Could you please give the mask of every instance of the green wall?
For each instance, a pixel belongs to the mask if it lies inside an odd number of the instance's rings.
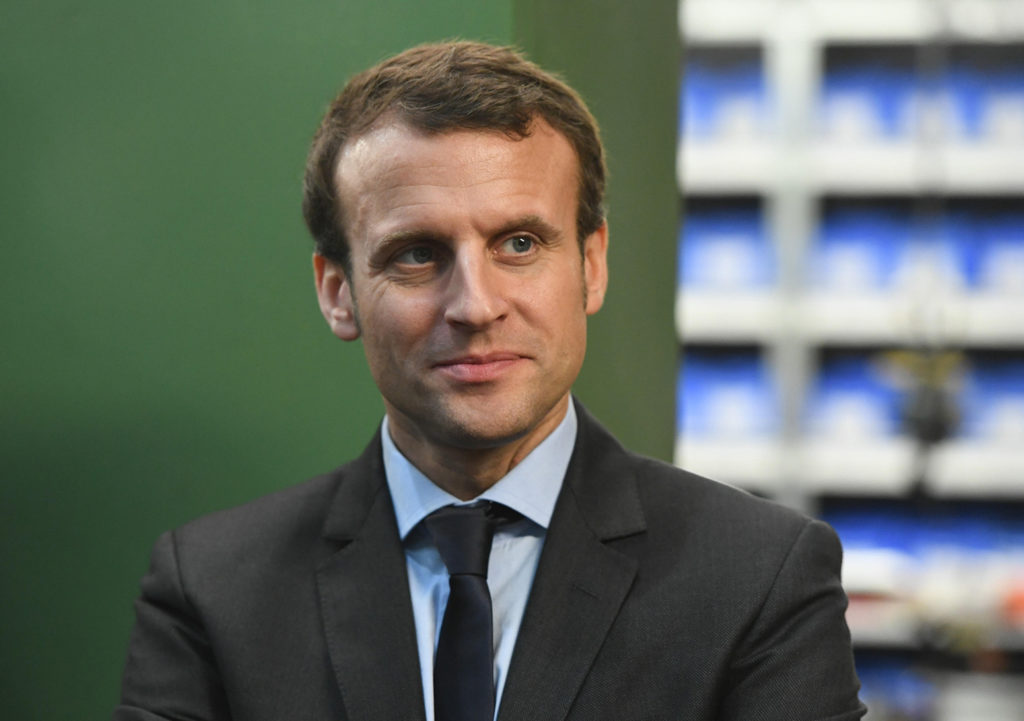
[[[610,289],[604,308],[590,322],[587,359],[574,392],[607,424],[628,448],[670,461],[673,447],[677,350],[673,320],[676,266],[675,245],[678,203],[674,174],[678,92],[679,44],[674,0],[520,0],[516,4],[516,26],[529,55],[545,67],[559,72],[584,96],[600,124],[609,164]]]
[[[295,482],[353,456],[369,438],[381,407],[358,346],[342,345],[328,333],[314,303],[307,239],[299,211],[301,174],[307,143],[327,102],[349,73],[416,42],[456,36],[522,44],[541,63],[560,70],[589,98],[605,130],[612,166],[612,288],[608,303],[593,325],[591,353],[578,392],[632,447],[663,457],[670,456],[674,349],[671,326],[675,209],[671,162],[675,109],[674,3],[589,2],[325,0],[210,0],[165,4],[124,0],[9,2],[0,7],[0,85],[3,113],[0,235],[3,245],[0,375],[1,547],[0,703],[3,719],[107,718],[114,704],[137,585],[157,533],[197,515]]]

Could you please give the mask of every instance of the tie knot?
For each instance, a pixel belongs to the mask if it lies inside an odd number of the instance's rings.
[[[435,544],[450,575],[470,574],[486,577],[492,539],[498,518],[490,502],[469,506],[447,506],[437,510],[423,520]]]

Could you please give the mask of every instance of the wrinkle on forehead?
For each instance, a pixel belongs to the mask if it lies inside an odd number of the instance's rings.
[[[528,139],[549,136],[573,157],[575,153],[567,140],[543,120],[537,119],[529,136],[516,138],[497,130],[460,129],[438,134],[425,132],[398,120],[376,126],[347,144],[340,155],[335,174],[335,180],[349,232],[360,228],[369,206],[382,201],[391,208],[409,208],[420,202],[432,203],[429,193],[421,194],[424,189],[466,188],[485,187],[492,183],[508,183],[528,167],[532,176],[537,173],[537,151],[525,153],[513,152],[521,141],[535,147]],[[539,160],[550,169],[541,173],[554,172],[559,166],[559,153],[546,152]],[[467,137],[489,136],[497,142],[442,143],[459,135]],[[446,201],[441,192],[437,194],[441,203]],[[415,151],[410,153],[410,143],[414,144]]]
[[[512,143],[518,143],[536,135],[547,135],[560,137],[575,157],[575,152],[567,140],[543,119],[538,117],[532,123],[529,135],[521,136],[512,136],[498,129],[455,129],[438,133],[430,133],[397,119],[375,125],[369,130],[346,143],[339,155],[335,170],[335,183],[339,189],[347,185],[352,185],[359,179],[374,173],[374,165],[394,166],[394,160],[401,157],[400,147],[405,140],[427,141],[461,134],[474,135],[487,135]],[[473,153],[459,152],[458,163],[490,164],[495,156],[505,155],[502,143],[483,145],[477,144],[472,146]],[[382,152],[381,145],[391,152]]]

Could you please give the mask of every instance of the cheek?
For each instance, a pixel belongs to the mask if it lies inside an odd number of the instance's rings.
[[[437,305],[429,298],[411,295],[405,297],[395,293],[385,293],[369,298],[362,308],[363,337],[365,346],[372,347],[375,356],[396,356],[400,359],[418,344],[428,338],[437,316]]]
[[[524,298],[523,315],[531,319],[535,326],[545,328],[551,342],[555,345],[567,346],[578,343],[586,331],[586,319],[584,298],[585,292],[583,283],[579,277],[569,277],[562,283],[537,290]]]
[[[547,301],[553,308],[556,304],[562,315],[569,317],[579,314],[583,314],[586,304],[587,289],[583,274],[582,264],[574,263],[561,273],[559,282],[549,284]]]

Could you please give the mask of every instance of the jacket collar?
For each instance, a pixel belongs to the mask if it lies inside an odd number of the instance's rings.
[[[400,543],[393,508],[384,478],[379,431],[361,456],[336,472],[338,487],[324,523],[324,536],[340,546],[317,570],[317,588],[329,654],[348,718],[381,721],[425,721],[424,707],[412,609],[403,550]]]

